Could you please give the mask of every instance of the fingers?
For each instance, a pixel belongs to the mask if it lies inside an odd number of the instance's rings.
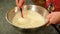
[[[48,26],[51,24],[50,20],[52,16],[52,14],[49,14],[47,17],[47,19],[50,21],[45,25]]]
[[[20,0],[18,5],[19,5],[20,8],[23,6],[24,2],[23,0]]]
[[[49,21],[47,24],[47,26],[52,25],[50,24],[55,23],[53,22],[54,20],[54,16],[53,15],[55,14],[52,13],[48,15],[47,18]]]
[[[49,14],[47,17],[47,18],[49,21],[52,16],[52,14]]]
[[[58,22],[60,17],[59,16],[59,15],[55,13],[51,13],[51,14],[47,16],[49,17],[47,17],[49,21],[50,22],[46,25],[49,26],[51,24],[57,24],[57,22]]]
[[[51,17],[47,25],[48,26],[54,23],[54,19],[55,18]]]
[[[48,26],[52,24],[49,22],[45,25]]]
[[[20,9],[24,4],[25,0],[16,0],[16,4]]]
[[[20,0],[16,0],[16,4],[18,7],[18,1]]]

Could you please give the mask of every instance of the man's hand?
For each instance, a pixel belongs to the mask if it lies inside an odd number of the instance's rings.
[[[16,5],[20,8],[22,8],[24,4],[25,0],[16,0]]]
[[[47,25],[48,26],[51,24],[58,24],[60,21],[60,12],[51,12],[53,13],[49,14],[47,18],[48,18],[49,22]]]

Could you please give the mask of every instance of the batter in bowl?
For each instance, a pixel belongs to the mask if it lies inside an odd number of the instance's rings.
[[[21,17],[21,13],[19,11],[17,12],[12,20],[12,23],[17,26],[21,28],[32,28],[39,27],[45,24],[46,21],[45,18],[44,18],[38,13],[37,12],[28,10],[29,11],[24,11],[24,18]]]

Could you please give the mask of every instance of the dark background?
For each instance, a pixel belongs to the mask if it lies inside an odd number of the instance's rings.
[[[5,18],[5,15],[8,10],[13,7],[17,5],[15,5],[15,0],[0,0],[0,34],[21,34],[21,32],[17,30],[8,23]],[[51,26],[47,27],[44,27],[39,30],[38,34],[58,34],[58,32]],[[31,0],[26,0],[28,1],[24,4],[33,4]]]

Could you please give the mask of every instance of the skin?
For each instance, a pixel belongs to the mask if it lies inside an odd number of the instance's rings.
[[[59,24],[60,20],[60,12],[56,11],[57,12],[53,12],[47,16],[47,18],[49,21],[50,22],[46,25],[49,26],[51,24]]]
[[[22,8],[24,4],[25,0],[16,0],[16,3],[17,7]]]
[[[16,0],[16,4],[18,8],[22,8],[23,10],[23,6],[25,2],[25,0]],[[21,15],[24,19],[24,11],[22,11]]]

